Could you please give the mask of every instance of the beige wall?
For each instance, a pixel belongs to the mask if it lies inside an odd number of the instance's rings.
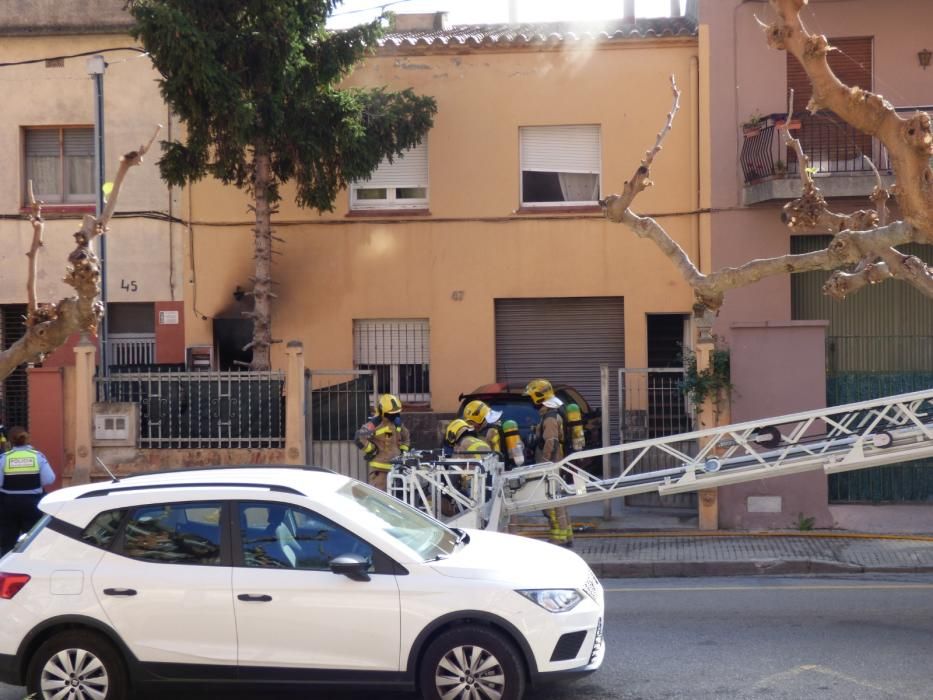
[[[94,126],[93,83],[86,70],[86,57],[66,59],[64,67],[47,69],[44,63],[5,67],[0,78],[4,91],[16,99],[8,99],[4,107],[4,127],[0,132],[0,158],[11,166],[0,170],[0,234],[5,245],[0,248],[0,263],[5,271],[0,280],[0,304],[25,302],[25,259],[32,233],[28,222],[9,218],[19,216],[24,199],[23,127],[46,126]],[[110,301],[149,301],[179,299],[182,291],[179,271],[183,263],[181,227],[150,218],[114,218],[108,240],[108,296]],[[151,61],[136,52],[104,53],[108,65],[104,78],[105,162],[107,180],[114,178],[120,156],[148,141],[157,124],[167,125],[168,112],[159,94]],[[11,62],[135,45],[128,35],[1,37],[0,61]],[[67,255],[73,248],[72,234],[80,227],[80,212],[63,220],[60,215],[46,213],[46,247],[40,256],[40,300],[53,300],[71,292],[61,281]],[[169,203],[169,189],[161,182],[157,168],[158,144],[141,166],[131,169],[119,198],[117,212],[140,212],[177,213],[177,203]],[[120,290],[122,281],[136,281],[137,292]],[[170,131],[166,127],[161,135],[164,139]]]
[[[604,193],[619,191],[655,139],[672,102],[667,76],[674,72],[683,91],[681,114],[651,175],[658,185],[638,198],[637,210],[662,216],[676,239],[693,256],[697,250],[697,206],[696,125],[697,96],[690,88],[697,44],[689,39],[667,42],[631,42],[624,47],[601,50],[486,52],[372,58],[351,77],[354,85],[409,87],[438,99],[438,117],[428,138],[431,216],[367,221],[347,218],[347,196],[341,192],[333,213],[322,216],[296,208],[287,187],[275,234],[284,239],[274,273],[279,284],[272,335],[303,340],[308,367],[343,368],[352,366],[352,322],[354,318],[430,318],[432,407],[441,411],[456,408],[458,394],[495,379],[494,299],[504,297],[625,296],[626,363],[636,367],[646,364],[645,315],[650,312],[689,312],[692,301],[690,290],[652,243],[637,238],[627,228],[607,223],[598,212],[543,215],[519,214],[519,125],[601,124]],[[210,341],[210,317],[228,307],[236,284],[247,286],[251,270],[251,233],[244,195],[211,181],[192,188],[193,256],[196,282],[186,292],[188,343]],[[204,226],[209,221],[238,222],[238,226]],[[283,347],[277,345],[273,361],[281,367]],[[453,291],[463,291],[463,301],[452,300]]]

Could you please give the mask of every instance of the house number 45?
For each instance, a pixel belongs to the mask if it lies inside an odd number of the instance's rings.
[[[138,285],[136,280],[128,280],[121,279],[121,289],[122,289],[128,292],[138,292]]]

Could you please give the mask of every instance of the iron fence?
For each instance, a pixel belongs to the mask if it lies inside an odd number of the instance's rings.
[[[306,434],[308,462],[312,465],[326,467],[363,481],[367,481],[367,466],[354,440],[357,431],[371,415],[376,401],[379,384],[379,373],[374,370],[307,370],[306,375]]]
[[[792,120],[793,135],[798,138],[816,174],[873,174],[873,168],[862,156],[867,156],[882,174],[891,174],[892,166],[888,153],[880,141],[856,129],[829,110],[812,114],[805,112],[793,113]],[[786,113],[774,113],[763,118],[753,126],[743,126],[743,141],[740,157],[745,183],[750,184],[767,179],[799,175],[799,165],[795,152],[785,146],[783,137],[778,128],[786,119]],[[919,110],[926,111],[931,107],[900,107],[895,110],[900,114],[911,114]]]
[[[104,402],[132,402],[140,405],[139,447],[156,449],[237,448],[282,448],[285,442],[284,371],[259,371],[181,372],[128,372],[97,378],[97,400]]]

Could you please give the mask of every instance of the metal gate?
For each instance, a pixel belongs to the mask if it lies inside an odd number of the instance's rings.
[[[618,398],[619,402],[618,443],[622,444],[683,433],[695,430],[695,419],[685,399],[683,391],[684,370],[675,368],[623,368],[618,370]],[[624,504],[642,507],[668,507],[690,509],[697,509],[697,494],[691,492],[661,497],[656,493],[650,493],[626,496]],[[649,458],[643,458],[632,473],[642,473],[676,466],[677,462],[675,458],[661,452],[653,452]],[[697,454],[698,446],[694,440],[676,444],[676,449],[691,455]],[[622,458],[634,456],[625,452]]]
[[[365,482],[367,478],[367,466],[354,441],[355,434],[372,414],[378,394],[377,378],[374,370],[307,370],[306,375],[306,429],[307,461],[309,465],[325,467]]]
[[[7,429],[15,425],[28,427],[28,380],[25,363],[14,369],[12,373],[0,383],[0,424],[5,424]],[[25,334],[24,320],[27,310],[26,304],[6,304],[0,307],[0,349],[5,350]]]

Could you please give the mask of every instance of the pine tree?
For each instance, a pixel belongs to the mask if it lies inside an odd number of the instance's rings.
[[[249,192],[255,212],[253,302],[252,369],[270,368],[272,304],[272,218],[284,183],[294,182],[297,204],[322,211],[331,211],[338,191],[352,181],[367,178],[384,158],[391,158],[418,144],[432,125],[437,106],[431,97],[415,95],[410,89],[395,93],[384,89],[342,89],[338,84],[375,45],[381,34],[381,20],[340,32],[327,32],[325,21],[341,0],[129,0],[128,5],[136,23],[133,33],[149,53],[161,76],[160,87],[164,99],[186,127],[186,140],[163,142],[165,153],[159,164],[163,180],[175,187],[210,176]]]

